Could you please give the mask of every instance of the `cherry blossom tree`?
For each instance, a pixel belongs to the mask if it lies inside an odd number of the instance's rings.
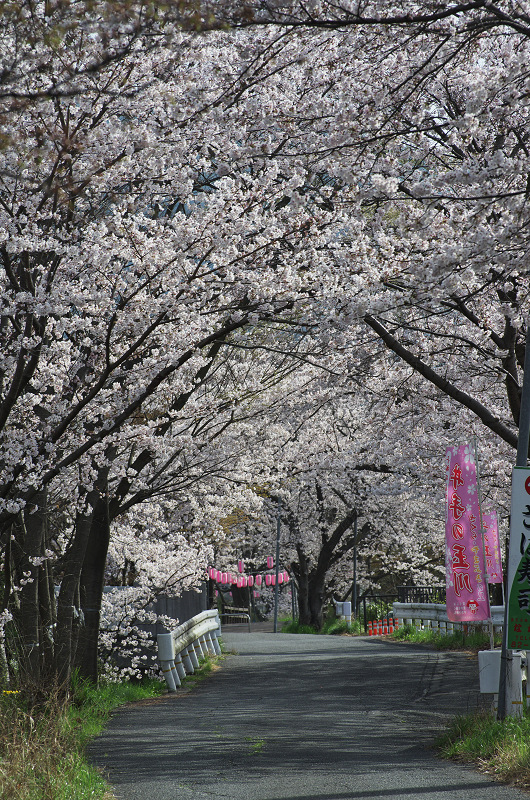
[[[300,417],[305,420],[327,403],[335,375],[356,392],[376,360],[393,371],[392,380],[375,387],[388,414],[414,422],[407,383],[414,385],[414,399],[422,394],[410,372],[427,380],[439,394],[425,390],[421,408],[442,409],[454,435],[459,429],[440,393],[475,416],[500,441],[497,474],[502,485],[504,446],[516,443],[528,286],[526,260],[527,154],[524,56],[529,32],[521,3],[408,3],[398,10],[386,0],[371,3],[339,6],[324,3],[204,7],[131,3],[4,3],[0,100],[5,130],[0,147],[0,260],[2,288],[0,380],[0,517],[5,579],[2,610],[14,615],[28,676],[66,679],[76,658],[93,677],[103,584],[111,531],[126,528],[141,504],[172,496],[172,536],[183,532],[178,520],[185,493],[192,496],[192,521],[208,491],[218,498],[230,464],[240,487],[270,477],[272,448],[257,421],[259,394],[276,385],[270,418],[278,428],[303,380],[316,384],[300,367],[318,365],[324,377]],[[330,442],[285,456],[289,477],[305,472],[306,486],[318,487],[314,453],[333,453],[335,430],[329,430]],[[395,452],[402,423],[367,460],[404,476]],[[260,451],[261,470],[238,450],[238,435]],[[347,472],[335,462],[325,475],[334,492]],[[76,657],[76,608],[84,610],[84,640]],[[350,492],[340,511],[347,521],[353,496]],[[218,525],[213,502],[207,504],[211,527]],[[197,577],[207,551],[197,546]],[[255,352],[278,356],[268,362]]]
[[[65,681],[76,657],[84,673],[94,677],[104,572],[113,519],[159,492],[176,491],[183,474],[204,449],[192,432],[230,425],[235,394],[195,399],[218,364],[223,346],[246,348],[249,342],[233,340],[238,331],[256,331],[258,324],[312,326],[311,317],[323,321],[332,295],[341,293],[340,281],[332,276],[333,252],[327,244],[336,239],[344,221],[318,200],[319,181],[305,201],[296,191],[309,167],[301,163],[294,175],[281,173],[269,156],[271,141],[281,135],[262,112],[276,88],[266,85],[273,50],[285,53],[276,33],[265,33],[255,56],[250,38],[221,32],[207,39],[176,32],[169,47],[151,50],[137,34],[107,63],[101,53],[101,38],[70,27],[61,42],[69,59],[45,38],[50,70],[58,86],[71,81],[71,62],[97,60],[97,69],[75,68],[75,90],[50,92],[49,79],[20,56],[7,77],[23,85],[24,102],[9,105],[7,146],[2,150],[2,395],[0,425],[3,433],[1,503],[6,578],[3,604],[16,618],[27,674],[38,682],[45,674]],[[256,83],[253,111],[238,98],[249,64]],[[36,6],[35,38],[41,36],[48,8]],[[75,608],[83,611],[84,628],[76,634]],[[248,369],[234,361],[230,369]]]

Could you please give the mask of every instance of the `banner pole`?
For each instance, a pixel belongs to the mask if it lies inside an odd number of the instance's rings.
[[[519,428],[516,467],[527,467],[530,430],[530,316],[526,321],[526,336],[523,381],[519,419]],[[508,661],[511,660],[512,654],[508,647],[508,613],[511,584],[515,576],[509,574],[507,569],[507,583],[504,606],[504,619],[499,684],[499,690],[497,720],[505,720],[506,715],[507,697],[506,698]],[[514,544],[509,540],[508,549]],[[506,556],[506,563],[509,564],[508,558],[509,552]]]
[[[484,535],[484,530],[482,512],[482,498],[480,474],[477,443],[477,438],[475,434],[473,440],[474,444],[477,482],[478,501],[479,513],[479,521],[481,537],[484,577],[488,605],[489,617],[487,621],[490,641],[490,650],[494,650],[494,645],[493,624],[491,614],[491,608],[489,596],[489,580],[486,557]]]

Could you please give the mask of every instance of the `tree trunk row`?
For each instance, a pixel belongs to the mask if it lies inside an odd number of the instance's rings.
[[[31,691],[44,693],[53,687],[67,691],[74,668],[81,677],[97,683],[98,671],[98,642],[105,566],[110,536],[110,522],[106,487],[107,475],[101,470],[97,483],[87,497],[83,510],[77,513],[72,538],[64,554],[53,567],[46,553],[50,548],[47,501],[46,491],[39,492],[32,507],[21,512],[12,526],[4,533],[4,586],[3,609],[9,611],[14,619],[8,624],[0,658],[0,671],[11,681]]]

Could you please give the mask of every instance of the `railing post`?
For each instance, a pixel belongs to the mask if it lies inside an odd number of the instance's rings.
[[[183,664],[187,674],[193,674],[195,670],[193,662],[190,651],[193,648],[188,647],[183,649],[181,653],[182,659]]]
[[[182,657],[180,652],[175,657],[175,667],[178,675],[181,680],[186,677],[186,671],[184,667]]]

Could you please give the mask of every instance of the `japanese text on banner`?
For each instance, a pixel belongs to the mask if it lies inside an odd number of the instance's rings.
[[[482,538],[480,534],[480,513],[478,496],[477,473],[473,449],[469,444],[458,447],[448,448],[446,455],[447,488],[446,543],[446,604],[448,618],[452,621],[473,621],[489,619],[490,612],[488,595],[484,572],[484,559]]]
[[[482,514],[484,537],[484,552],[486,560],[486,572],[489,584],[499,584],[503,582],[503,578],[497,515],[495,511]]]
[[[509,649],[530,649],[530,470],[516,467],[513,471],[512,483],[509,566],[508,571],[508,590],[509,604],[508,608],[507,645]]]

